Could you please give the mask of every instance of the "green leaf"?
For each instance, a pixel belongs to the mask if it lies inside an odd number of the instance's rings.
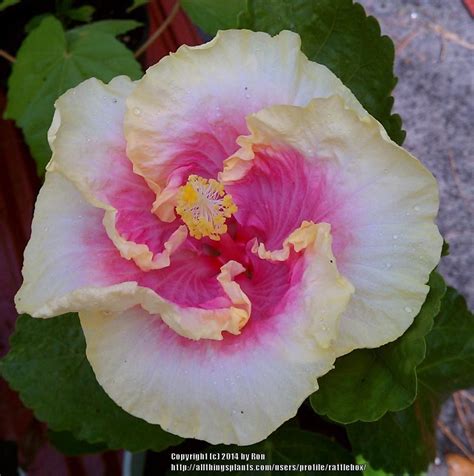
[[[71,8],[75,0],[55,0],[56,8],[56,12],[62,13]]]
[[[319,463],[331,465],[340,464],[355,464],[353,456],[338,444],[319,434],[298,429],[280,428],[265,440],[252,446],[221,445],[210,447],[206,452],[210,457],[205,462],[223,465],[239,465],[240,469],[235,468],[232,472],[232,476],[254,474],[264,475],[292,473],[297,472],[302,475],[313,475],[319,473],[313,469],[298,467],[298,465],[311,465]],[[184,472],[176,471],[169,471],[167,475],[215,475],[217,472],[197,471],[188,471]],[[325,470],[335,475],[361,474],[357,472],[346,472],[329,467]],[[264,465],[288,465],[277,469],[273,466],[272,470]],[[264,466],[262,470],[256,471],[255,465]],[[244,467],[248,464],[254,468]],[[217,455],[215,460],[211,455]],[[323,467],[320,472],[325,472]]]
[[[388,472],[398,473],[406,471],[410,473],[425,471],[436,455],[435,423],[443,400],[450,393],[460,389],[474,386],[474,316],[468,311],[465,300],[453,288],[448,288],[439,313],[435,318],[433,328],[426,338],[427,347],[425,360],[418,366],[418,394],[414,403],[408,408],[400,412],[388,413],[379,421],[372,423],[355,423],[347,426],[349,437],[355,451],[362,454],[374,468],[381,468]]]
[[[143,24],[134,20],[102,20],[86,25],[80,26],[68,31],[68,35],[72,36],[76,34],[83,36],[93,33],[99,33],[117,36],[124,34],[141,26]]]
[[[393,473],[388,473],[382,470],[374,470],[366,460],[359,454],[356,459],[356,463],[360,465],[364,465],[366,467],[363,471],[363,476],[393,476]],[[406,472],[397,474],[397,476],[424,476],[427,474],[424,472],[418,473],[417,475],[408,473]]]
[[[84,5],[77,8],[70,9],[65,12],[66,16],[72,20],[80,22],[86,22],[84,23],[90,22],[95,11],[94,7],[90,5]]]
[[[311,404],[316,412],[341,423],[351,423],[358,420],[367,421],[377,420],[387,412],[400,410],[410,405],[415,400],[417,387],[416,366],[425,358],[425,336],[431,329],[434,316],[439,312],[441,300],[446,290],[444,281],[438,273],[432,272],[429,282],[430,288],[427,298],[413,324],[400,338],[393,342],[375,349],[360,349],[338,359],[333,370],[318,380],[319,390],[311,396]]]
[[[76,439],[72,433],[64,431],[56,432],[48,429],[48,439],[53,446],[59,451],[65,455],[72,456],[102,452],[108,449],[107,445],[103,443],[92,444]]]
[[[95,77],[107,82],[117,75],[124,74],[136,79],[141,76],[140,66],[134,58],[132,52],[110,34],[105,33],[90,25],[87,31],[77,29],[73,32],[65,32],[59,21],[53,17],[46,17],[38,27],[29,34],[21,46],[9,80],[8,101],[5,117],[16,120],[17,125],[21,127],[31,151],[38,165],[38,170],[42,173],[50,157],[50,151],[46,135],[52,120],[54,109],[54,101],[63,93],[88,78]]]
[[[359,454],[356,458],[356,463],[358,464],[365,465],[365,468],[363,472],[363,476],[388,476],[386,475],[388,474],[381,470],[374,470],[371,468],[369,463],[360,455]]]
[[[378,421],[373,423],[355,423],[347,426],[348,434],[354,451],[362,454],[370,463],[373,468],[386,470],[386,472],[399,474],[406,471],[412,474],[426,470],[430,462],[434,459],[436,454],[435,421],[440,409],[440,401],[421,390],[416,400],[409,408],[399,412],[390,412]]]
[[[392,139],[400,144],[404,141],[405,133],[401,128],[401,118],[397,115],[390,115],[394,100],[390,95],[397,82],[393,73],[394,55],[394,46],[390,38],[381,35],[379,24],[373,17],[367,17],[361,5],[355,4],[350,0],[249,0],[247,12],[241,15],[239,26],[257,31],[265,31],[274,35],[285,29],[294,31],[300,34],[302,41],[302,50],[312,60],[325,65],[334,72],[355,95],[367,110],[371,114],[382,123]]]
[[[474,315],[468,310],[465,298],[452,288],[448,288],[440,313],[436,318],[434,327],[427,337],[427,350],[425,359],[418,368],[418,378],[427,391],[437,395],[440,399],[457,390],[474,386]]]
[[[68,314],[50,319],[35,319],[25,315],[19,317],[15,332],[11,339],[11,350],[0,363],[0,371],[13,389],[18,391],[24,404],[33,410],[39,420],[47,422],[50,430],[71,432],[77,439],[93,444],[104,444],[113,449],[124,448],[134,452],[149,449],[160,451],[167,447],[182,442],[180,438],[165,432],[157,425],[152,425],[127,413],[112,401],[97,382],[85,354],[85,342],[77,315]]]
[[[39,26],[44,19],[48,17],[53,17],[55,16],[50,13],[41,13],[30,18],[30,19],[25,25],[24,29],[27,34],[29,33]]]
[[[128,8],[127,8],[126,12],[129,13],[137,8],[141,6],[143,6],[149,3],[149,0],[133,0],[133,1],[132,5]]]
[[[218,30],[230,29],[238,27],[238,20],[239,14],[245,10],[246,4],[246,0],[227,0],[223,1],[207,0],[182,0],[181,5],[191,20],[205,32],[211,35],[215,35]]]
[[[0,12],[9,7],[17,4],[22,0],[4,0],[0,2]]]

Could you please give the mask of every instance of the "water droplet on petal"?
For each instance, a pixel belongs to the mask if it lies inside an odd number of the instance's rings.
[[[392,267],[392,264],[390,263],[386,263],[385,266],[388,270],[389,269]]]
[[[396,240],[398,239],[398,235],[393,235],[393,239]]]
[[[405,312],[410,313],[412,312],[412,308],[408,306],[407,306],[404,308]]]
[[[420,207],[418,206],[414,206],[413,208],[415,211],[419,211],[420,209]]]
[[[133,109],[133,114],[137,116],[138,116],[142,113],[141,112],[140,108],[136,107],[134,108]]]

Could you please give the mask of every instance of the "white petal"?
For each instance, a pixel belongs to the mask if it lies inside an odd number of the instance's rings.
[[[167,221],[174,217],[173,206],[168,203],[174,197],[177,187],[182,184],[181,170],[186,177],[191,173],[213,177],[222,169],[222,161],[237,150],[236,140],[239,135],[247,133],[246,115],[275,104],[306,105],[313,97],[325,97],[337,93],[362,116],[367,114],[353,95],[329,69],[311,61],[300,51],[301,41],[299,35],[286,30],[273,37],[265,33],[245,30],[220,31],[211,42],[195,47],[181,46],[176,53],[166,57],[147,71],[127,100],[128,108],[125,123],[125,133],[127,140],[127,152],[135,167],[157,191],[158,197],[155,206],[159,217]]]
[[[227,335],[220,341],[184,339],[163,325],[160,319],[137,308],[116,315],[82,312],[80,316],[87,343],[87,355],[99,382],[114,401],[131,414],[160,425],[166,430],[184,437],[198,438],[214,443],[252,444],[265,438],[285,421],[295,415],[303,400],[317,389],[317,378],[331,369],[335,356],[331,345],[336,337],[339,317],[346,306],[353,288],[338,272],[333,258],[328,224],[312,225],[292,237],[292,245],[306,245],[304,270],[299,286],[294,287],[284,309],[267,319],[251,319],[238,336]]]
[[[263,110],[247,118],[251,135],[239,138],[242,148],[229,159],[221,178],[230,183],[246,175],[255,159],[253,144],[267,145],[276,150],[274,157],[278,161],[278,150],[296,149],[312,165],[329,171],[327,176],[332,185],[333,196],[325,197],[322,210],[318,210],[320,220],[330,223],[334,240],[334,251],[340,272],[354,285],[356,290],[341,320],[337,351],[341,355],[360,347],[377,347],[396,339],[409,327],[422,305],[429,289],[426,284],[430,273],[439,261],[442,243],[442,238],[435,223],[439,202],[436,180],[424,166],[406,151],[390,140],[382,126],[370,116],[361,117],[351,109],[337,96],[325,99],[315,99],[305,108],[290,106],[276,106]]]

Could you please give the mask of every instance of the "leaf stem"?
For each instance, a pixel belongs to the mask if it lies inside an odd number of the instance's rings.
[[[13,56],[9,54],[9,53],[2,49],[0,49],[0,57],[2,57],[11,63],[15,63],[16,62],[16,58]]]
[[[157,39],[166,29],[173,20],[179,10],[180,6],[180,0],[177,0],[168,16],[156,31],[146,40],[142,46],[138,48],[134,55],[136,59],[143,54],[151,44],[153,44]]]

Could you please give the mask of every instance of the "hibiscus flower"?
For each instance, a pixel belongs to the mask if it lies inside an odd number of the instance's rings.
[[[397,338],[410,326],[426,297],[428,276],[439,260],[442,240],[434,221],[439,206],[436,180],[416,158],[390,140],[382,126],[367,113],[352,93],[326,67],[310,61],[301,53],[299,35],[285,31],[274,37],[261,33],[234,30],[219,33],[210,43],[192,48],[184,46],[149,69],[141,80],[134,82],[122,76],[106,84],[91,78],[60,97],[48,136],[53,153],[36,206],[31,239],[25,252],[24,283],[16,298],[17,310],[42,318],[78,311],[87,344],[87,357],[101,386],[125,411],[176,434],[217,443],[249,444],[262,440],[296,412],[303,401],[318,388],[317,379],[332,369],[336,358],[357,348],[378,347]]]

